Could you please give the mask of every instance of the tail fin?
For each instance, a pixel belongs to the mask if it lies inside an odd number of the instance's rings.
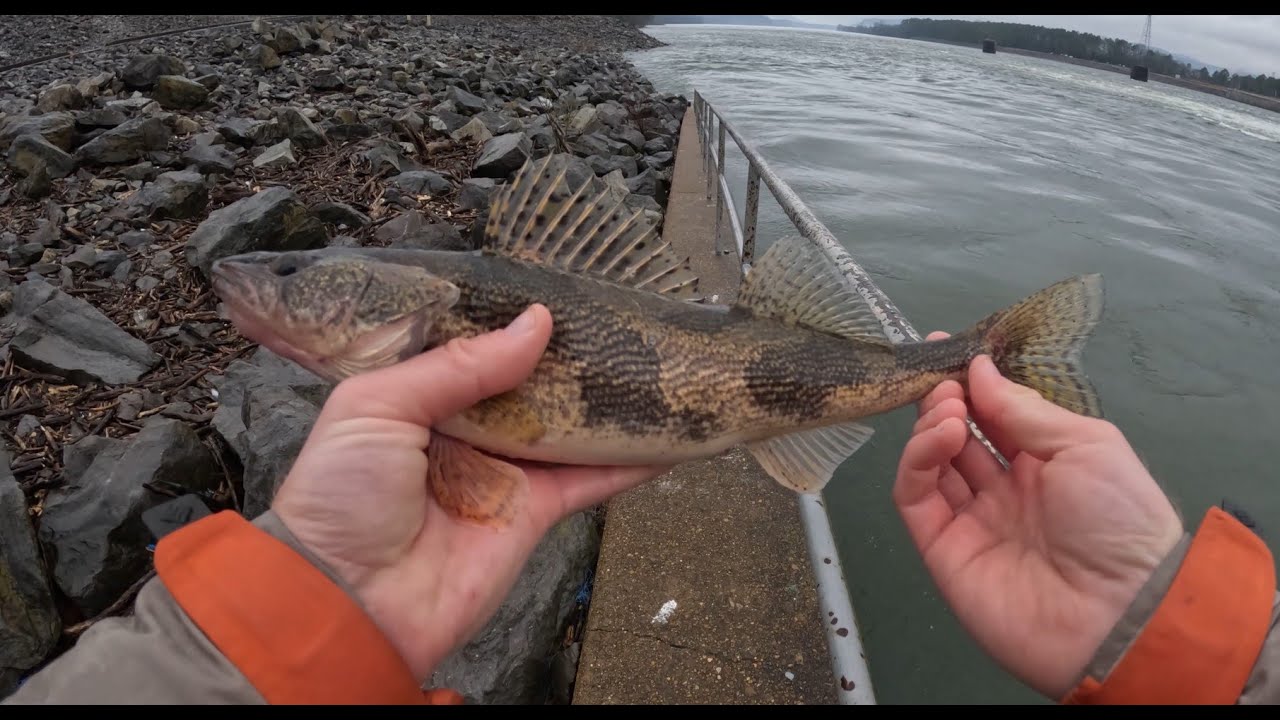
[[[1082,357],[1083,348],[1102,315],[1104,296],[1101,274],[1089,274],[1064,280],[1041,290],[1018,303],[992,315],[976,327],[984,351],[990,354],[996,366],[1006,378],[1037,391],[1048,400],[1078,414],[1102,418],[1102,410],[1094,387],[1083,370]]]

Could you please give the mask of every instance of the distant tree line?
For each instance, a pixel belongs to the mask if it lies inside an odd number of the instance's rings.
[[[910,18],[898,24],[879,24],[871,26],[838,26],[839,30],[894,37],[928,39],[979,45],[985,39],[995,40],[997,45],[1033,51],[1059,54],[1079,59],[1124,66],[1143,64],[1152,72],[1171,76],[1175,75],[1268,96],[1280,96],[1280,78],[1261,75],[1254,76],[1233,74],[1224,68],[1212,73],[1205,68],[1194,69],[1191,65],[1177,61],[1169,54],[1145,48],[1140,44],[1078,31],[1016,23]]]

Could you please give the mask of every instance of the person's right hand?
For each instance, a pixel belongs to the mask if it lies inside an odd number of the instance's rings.
[[[907,528],[943,597],[978,643],[1009,672],[1053,700],[1061,700],[1148,578],[1184,533],[1181,519],[1119,430],[1109,422],[1077,415],[1043,399],[1037,392],[1002,377],[988,356],[980,356],[969,366],[969,408],[961,384],[946,380],[919,404],[920,416],[901,458],[893,497]],[[965,422],[967,411],[994,446],[1011,462],[1007,471],[970,432]],[[928,340],[947,336],[936,332]]]

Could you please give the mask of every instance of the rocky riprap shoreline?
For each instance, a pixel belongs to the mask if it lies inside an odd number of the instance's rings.
[[[685,98],[658,95],[618,52],[661,44],[609,16],[435,16],[428,28],[419,17],[318,16],[298,22],[268,23],[128,43],[0,75],[0,152],[7,161],[0,177],[0,433],[5,440],[0,484],[0,696],[65,649],[97,618],[127,611],[133,594],[152,568],[145,511],[177,496],[196,494],[212,510],[231,508],[253,518],[267,508],[276,483],[294,459],[330,388],[316,377],[247,342],[222,317],[205,275],[212,260],[241,251],[348,245],[474,250],[492,193],[527,159],[556,154],[571,170],[661,222]],[[553,530],[532,558],[514,593],[482,635],[440,668],[432,683],[457,688],[475,702],[564,702],[571,681],[576,634],[595,561],[599,527],[594,513],[581,513]],[[39,35],[48,18],[17,16],[5,31],[33,39],[20,52],[46,52]]]

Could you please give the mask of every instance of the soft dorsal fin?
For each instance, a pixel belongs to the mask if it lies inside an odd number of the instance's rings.
[[[579,274],[589,274],[614,283],[690,301],[700,300],[697,291],[698,279],[686,260],[677,257],[642,211],[629,209],[616,193],[590,175],[575,189],[568,177],[570,157],[552,154],[539,161],[528,160],[511,182],[496,193],[485,229],[484,251]]]
[[[891,344],[881,324],[863,298],[825,254],[813,243],[799,236],[787,236],[775,242],[752,268],[742,283],[735,305],[761,317],[766,317],[835,335],[886,345]]]

